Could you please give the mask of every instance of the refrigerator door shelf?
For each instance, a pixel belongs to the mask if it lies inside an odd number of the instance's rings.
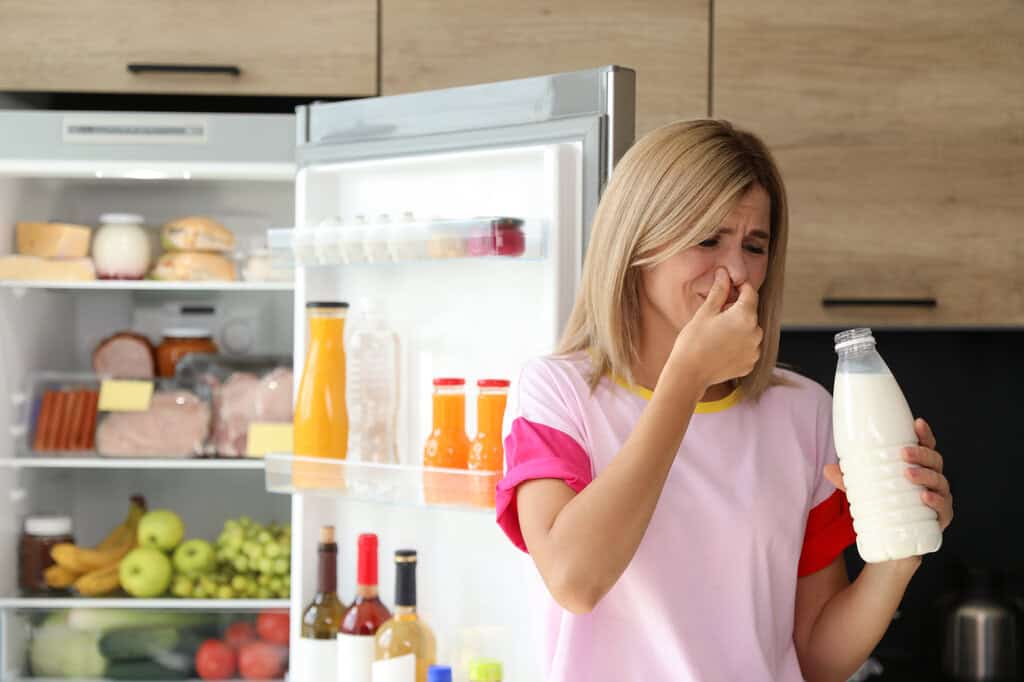
[[[497,472],[386,464],[274,454],[265,457],[265,473],[267,490],[274,493],[291,494],[308,494],[393,505],[455,509],[490,515],[494,513],[494,498],[496,486],[501,474]]]
[[[275,266],[297,265],[305,267],[416,262],[485,257],[512,258],[533,261],[544,260],[547,252],[547,225],[545,220],[502,217],[486,217],[473,219],[371,224],[337,222],[307,229],[274,229],[268,231],[268,242],[273,253]]]

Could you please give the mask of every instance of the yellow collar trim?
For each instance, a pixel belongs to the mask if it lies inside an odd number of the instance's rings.
[[[695,412],[697,414],[707,414],[723,411],[740,403],[742,398],[742,392],[741,387],[737,384],[736,388],[728,395],[718,400],[712,401],[704,401],[698,402]],[[644,387],[628,383],[624,378],[615,375],[614,379],[615,383],[634,394],[646,400],[650,400],[654,392]]]

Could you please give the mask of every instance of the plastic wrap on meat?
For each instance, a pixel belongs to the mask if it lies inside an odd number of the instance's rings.
[[[102,420],[96,432],[96,449],[102,456],[123,457],[186,457],[203,454],[211,422],[211,407],[192,392],[181,390],[171,390],[154,392],[149,409],[141,412],[109,412]]]
[[[247,449],[248,428],[252,422],[292,422],[292,371],[278,367],[260,378],[249,372],[234,372],[224,383],[214,386],[214,421],[212,441],[214,451],[221,456],[245,456]]]

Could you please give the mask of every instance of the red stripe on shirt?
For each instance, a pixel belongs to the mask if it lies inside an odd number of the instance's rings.
[[[798,577],[802,577],[818,571],[828,566],[849,546],[857,540],[847,498],[843,491],[837,489],[832,495],[810,511],[807,521],[803,546],[798,566]]]

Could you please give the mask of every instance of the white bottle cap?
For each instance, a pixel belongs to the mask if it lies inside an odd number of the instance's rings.
[[[54,536],[71,535],[72,523],[70,517],[60,516],[38,516],[36,517],[28,517],[25,521],[25,532],[30,535],[39,536]]]

